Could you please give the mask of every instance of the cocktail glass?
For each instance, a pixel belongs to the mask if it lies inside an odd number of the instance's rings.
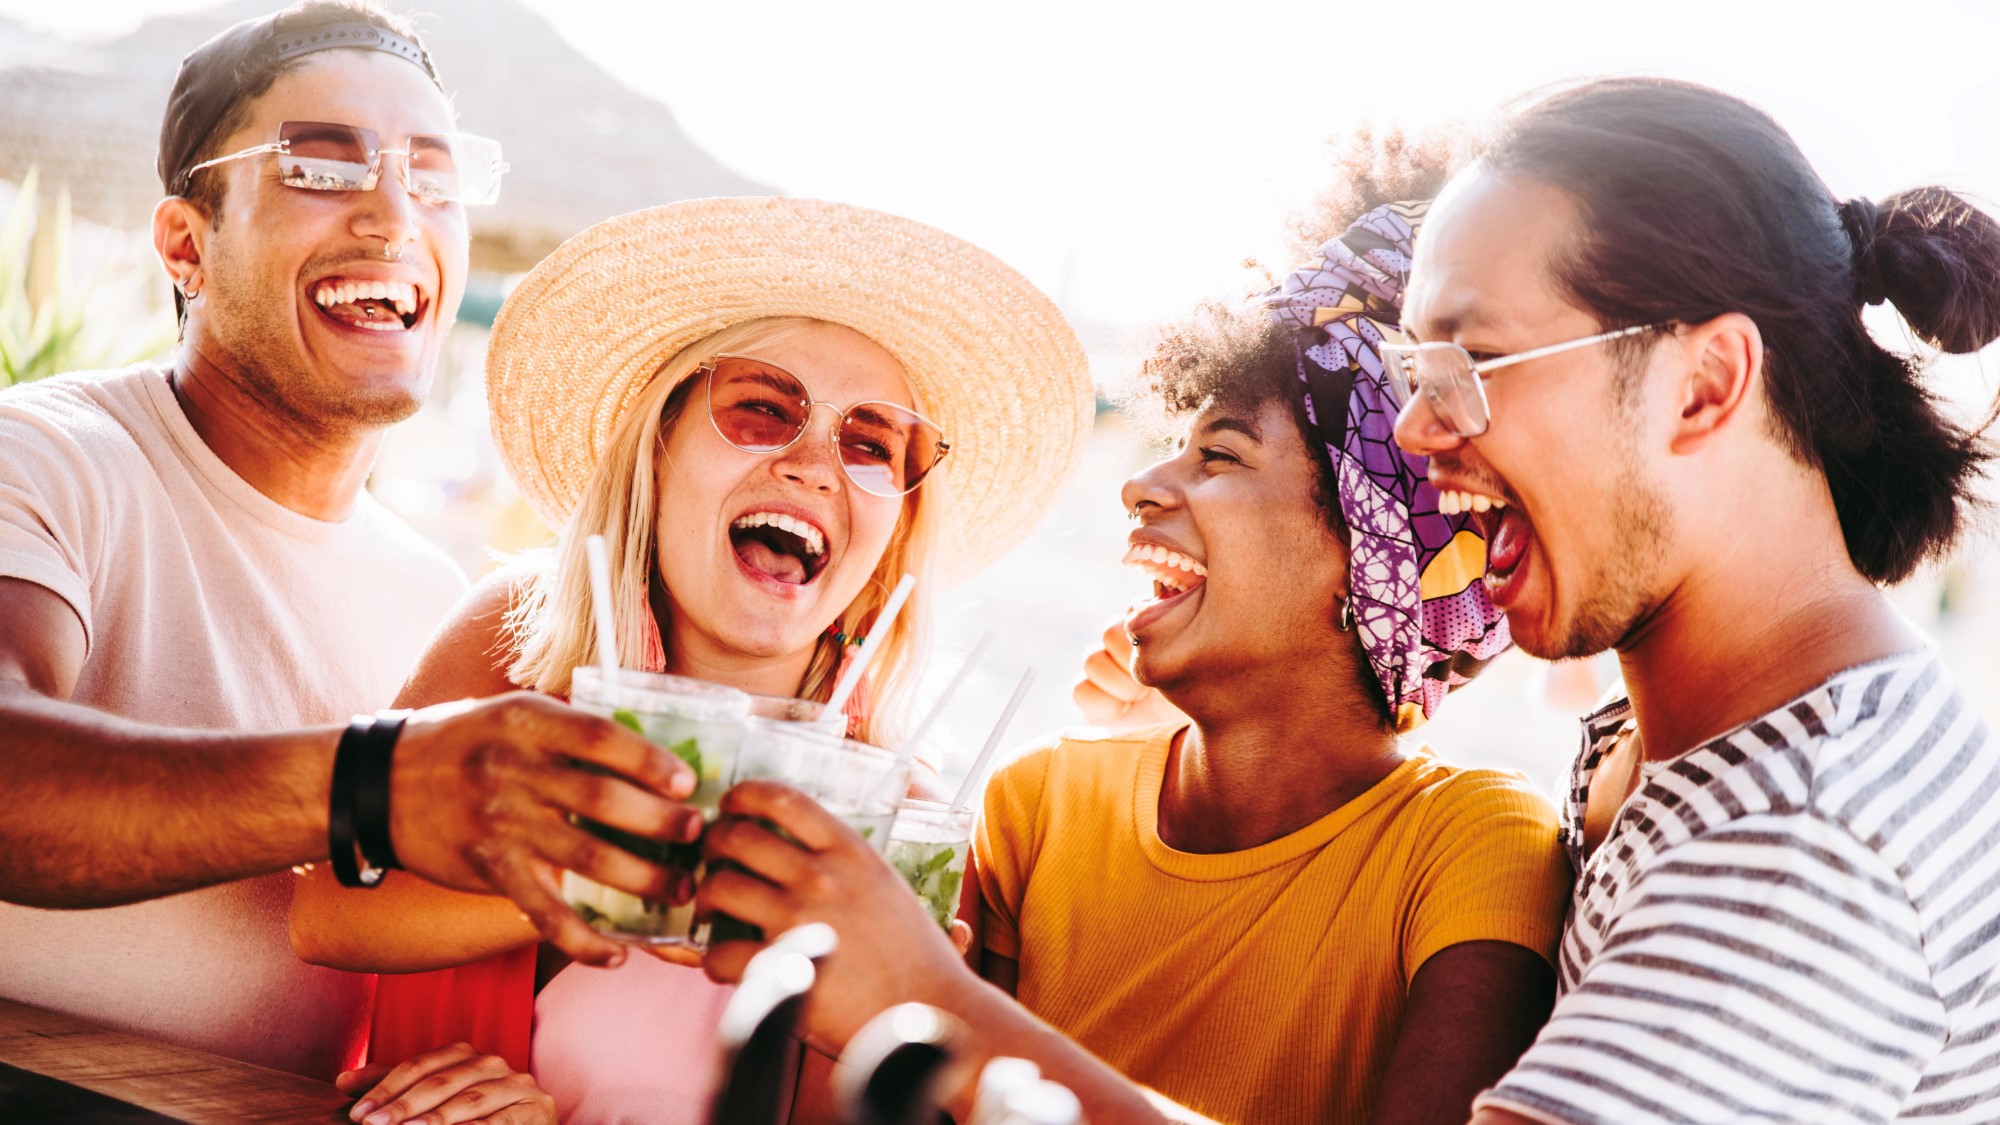
[[[855,740],[836,737],[807,724],[753,718],[748,721],[736,762],[735,781],[775,780],[800,790],[863,837],[879,854],[886,848],[910,779],[911,763],[888,751]],[[762,930],[727,916],[716,916],[706,939],[711,943],[732,940],[762,941]]]
[[[970,851],[975,812],[969,808],[954,811],[944,803],[912,798],[903,803],[892,830],[885,858],[900,872],[943,930],[948,933],[957,912]]]
[[[752,694],[750,716],[755,719],[803,725],[822,731],[832,737],[844,737],[847,732],[847,716],[843,713],[828,714],[822,702],[792,697]]]
[[[601,668],[586,665],[572,672],[571,704],[620,723],[681,758],[697,773],[697,785],[686,803],[712,822],[717,814],[718,802],[730,783],[752,699],[736,689],[681,677],[619,669],[607,676]],[[562,889],[565,900],[596,929],[612,937],[641,944],[688,944],[692,938],[693,906],[651,902],[572,872],[564,872]],[[655,863],[699,876],[701,843],[671,843],[637,836],[583,819],[581,825],[602,838]]]

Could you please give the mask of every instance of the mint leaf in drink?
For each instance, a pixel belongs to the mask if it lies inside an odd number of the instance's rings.
[[[936,894],[930,897],[936,919],[940,925],[949,932],[952,919],[956,914],[963,875],[963,871],[946,871],[938,882]]]
[[[691,737],[668,747],[669,751],[681,759],[694,771],[698,778],[702,776],[702,758],[697,739]]]
[[[636,733],[644,735],[638,716],[633,711],[626,709],[615,709],[612,716],[614,721]]]

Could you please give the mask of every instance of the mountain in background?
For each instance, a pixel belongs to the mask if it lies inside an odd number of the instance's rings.
[[[462,129],[499,139],[510,166],[498,205],[469,209],[475,268],[503,272],[523,271],[569,236],[602,219],[658,203],[709,196],[777,193],[725,167],[691,142],[666,105],[629,90],[570,46],[545,19],[513,0],[423,0],[422,14],[414,17],[459,112]],[[73,44],[41,35],[10,21],[0,21],[0,180],[19,181],[30,166],[39,166],[46,186],[67,185],[79,216],[113,226],[143,230],[162,192],[154,167],[160,118],[182,56],[232,23],[273,10],[271,0],[241,0],[205,12],[152,19],[128,35],[96,45]]]

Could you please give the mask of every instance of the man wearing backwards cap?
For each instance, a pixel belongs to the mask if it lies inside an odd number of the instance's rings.
[[[418,409],[462,292],[468,242],[463,204],[492,201],[503,166],[494,143],[460,134],[429,57],[406,25],[366,6],[316,0],[232,27],[184,59],[163,124],[158,167],[169,194],[154,213],[155,247],[176,288],[184,342],[168,367],[63,376],[0,394],[0,829],[0,936],[0,995],[278,1068],[329,1078],[358,1052],[370,978],[300,965],[287,944],[288,867],[331,857],[342,877],[363,884],[397,862],[437,883],[512,895],[556,942],[592,962],[618,955],[542,889],[552,859],[638,893],[660,893],[667,874],[624,854],[591,848],[566,819],[571,808],[648,834],[681,839],[696,825],[674,800],[694,783],[679,761],[613,725],[528,696],[348,721],[393,696],[424,641],[465,585],[457,568],[362,491],[384,428]],[[608,764],[659,792],[561,768],[556,750]]]

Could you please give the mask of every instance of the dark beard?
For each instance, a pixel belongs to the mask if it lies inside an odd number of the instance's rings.
[[[293,328],[282,313],[280,301],[234,299],[226,287],[211,279],[209,316],[230,328],[226,337],[212,328],[205,334],[217,361],[226,367],[234,382],[265,414],[308,443],[316,444],[379,430],[412,417],[423,406],[423,396],[399,385],[370,392],[357,387],[328,386],[298,369],[289,341]]]
[[[1581,658],[1617,647],[1657,608],[1653,593],[1671,535],[1672,513],[1663,496],[1642,477],[1636,457],[1627,456],[1612,486],[1619,501],[1611,516],[1616,551],[1590,576],[1587,595],[1551,654],[1536,653],[1550,659]]]

